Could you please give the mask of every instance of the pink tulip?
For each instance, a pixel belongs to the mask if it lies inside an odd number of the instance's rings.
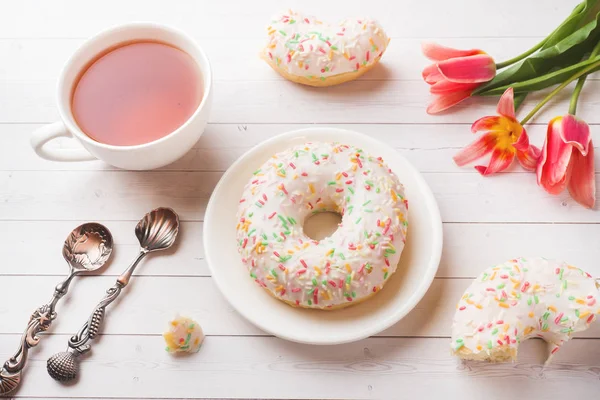
[[[473,133],[483,130],[488,131],[474,142],[462,150],[452,158],[459,167],[465,165],[491,153],[491,157],[488,166],[475,166],[476,171],[485,176],[502,171],[511,166],[515,156],[524,169],[535,171],[540,152],[539,148],[529,144],[529,139],[525,129],[517,120],[515,114],[513,89],[509,87],[500,98],[497,108],[498,116],[486,116],[474,122],[471,128]]]
[[[447,109],[469,97],[474,90],[483,83],[494,78],[496,71],[494,59],[481,50],[476,49],[468,50],[459,50],[445,47],[432,43],[424,43],[421,48],[425,56],[434,62],[423,70],[422,74],[425,82],[431,85],[430,92],[436,96],[427,109],[427,113],[434,114]]]
[[[537,169],[537,176],[538,184],[551,194],[556,195],[560,193],[567,187],[574,200],[586,207],[593,208],[595,204],[595,181],[594,150],[589,126],[584,121],[577,119],[574,115],[568,114],[564,116],[553,118],[548,125],[547,133],[540,160]]]

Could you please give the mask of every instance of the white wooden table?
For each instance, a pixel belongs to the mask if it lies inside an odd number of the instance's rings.
[[[518,364],[463,364],[449,355],[449,333],[455,303],[472,278],[483,268],[516,256],[538,255],[565,259],[600,277],[600,212],[583,209],[566,196],[550,197],[535,185],[535,176],[518,168],[491,178],[481,178],[473,168],[459,169],[450,156],[473,139],[468,126],[478,117],[493,113],[495,100],[467,102],[465,107],[435,118],[424,113],[429,93],[419,74],[426,61],[420,54],[420,42],[426,38],[457,47],[482,47],[500,61],[530,47],[562,20],[576,4],[575,0],[434,1],[348,0],[343,2],[302,0],[285,2],[275,0],[227,1],[108,0],[98,1],[1,1],[0,7],[0,360],[6,360],[13,352],[31,311],[50,297],[53,287],[67,271],[60,247],[68,232],[81,222],[96,220],[109,226],[117,244],[113,262],[100,276],[78,279],[68,297],[59,304],[59,319],[31,355],[22,388],[14,395],[20,398],[323,398],[506,398],[592,398],[600,393],[600,323],[594,326],[560,350],[551,366],[543,368],[544,344],[540,340],[524,343]],[[445,245],[438,275],[426,297],[403,321],[375,337],[348,345],[322,347],[294,344],[267,335],[241,318],[218,293],[203,257],[202,230],[204,210],[213,187],[230,164],[250,147],[276,134],[314,124],[338,126],[363,132],[390,144],[422,171],[438,200],[444,223]],[[133,20],[149,20],[170,24],[192,34],[207,51],[214,69],[215,95],[211,122],[199,143],[183,159],[159,171],[139,172],[118,171],[100,162],[64,164],[38,159],[28,145],[30,131],[57,119],[54,88],[62,63],[85,39],[105,27]],[[329,89],[306,88],[284,81],[257,57],[270,16],[288,5],[325,19],[367,14],[380,20],[393,40],[379,67],[357,81]],[[109,312],[103,334],[83,363],[80,382],[62,387],[46,375],[46,358],[64,346],[106,289],[137,251],[133,227],[142,214],[157,206],[171,206],[179,212],[183,222],[179,247],[168,255],[147,259],[113,313]],[[208,336],[200,353],[189,357],[172,357],[164,351],[161,335],[167,320],[180,310],[198,318]],[[580,115],[591,124],[596,144],[600,143],[600,81],[591,79],[581,95]],[[566,113],[568,93],[539,116],[529,129],[534,143],[541,145],[546,123],[552,116]]]

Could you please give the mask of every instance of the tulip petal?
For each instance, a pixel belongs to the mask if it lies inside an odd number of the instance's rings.
[[[562,129],[558,131],[560,133],[561,137],[564,142],[577,148],[581,152],[583,156],[586,156],[589,150],[589,146],[591,141],[591,135],[589,127],[586,122],[575,117],[574,115],[568,114],[562,118]]]
[[[440,72],[448,80],[459,83],[480,83],[490,81],[495,75],[496,69],[494,61],[489,55],[482,54],[472,56],[455,58],[439,62],[437,65]]]
[[[502,116],[486,116],[479,119],[472,124],[471,129],[473,133],[484,130],[487,131],[503,132],[508,138],[509,132],[515,132],[518,134],[523,129],[518,122]]]
[[[495,148],[491,156],[489,165],[487,167],[481,166],[476,166],[475,168],[481,175],[486,176],[499,172],[503,171],[509,167],[513,161],[515,156],[514,150],[510,149],[505,149]]]
[[[428,58],[433,61],[441,61],[446,60],[452,58],[460,57],[464,57],[483,53],[483,51],[477,49],[463,50],[455,49],[447,47],[431,42],[422,42],[422,51],[424,55]]]
[[[537,169],[537,175],[538,185],[542,186],[548,193],[556,195],[563,191],[566,186],[567,178],[567,170],[573,151],[573,147],[563,141],[561,130],[562,130],[562,121],[563,117],[556,117],[549,122],[548,126],[546,140],[543,147],[541,157]]]
[[[486,116],[477,120],[472,124],[471,129],[472,133],[475,133],[479,131],[500,131],[501,123],[501,117],[497,116]]]
[[[431,64],[423,69],[422,74],[424,81],[429,84],[434,84],[440,81],[441,81],[445,80],[441,73],[440,73],[436,64]]]
[[[471,90],[461,92],[457,92],[441,95],[436,96],[432,102],[429,105],[426,110],[428,114],[435,114],[445,110],[453,106],[466,99],[471,96]]]
[[[537,147],[531,144],[525,151],[517,150],[516,156],[519,162],[524,169],[531,171],[536,171],[537,164],[541,154],[541,150]]]
[[[453,158],[453,159],[458,166],[463,166],[491,152],[495,147],[497,139],[497,134],[490,132],[480,136],[478,139],[458,152]]]
[[[591,144],[586,157],[578,151],[573,151],[571,159],[568,184],[568,190],[574,200],[588,208],[593,208],[595,204],[595,194],[596,190],[595,183],[594,152],[593,146]]]
[[[512,87],[509,87],[503,94],[500,99],[497,106],[497,113],[504,116],[514,119],[516,118],[515,114],[514,99],[514,92]]]
[[[472,84],[459,83],[453,82],[444,79],[433,84],[430,88],[430,92],[433,94],[442,94],[460,91],[471,91],[480,85],[476,83]]]
[[[513,126],[512,128],[514,133],[516,131],[517,135],[519,130],[521,131],[517,141],[513,144],[513,147],[518,151],[524,152],[528,151],[528,150],[530,146],[528,135],[526,131],[519,123],[515,121],[515,123],[519,125],[517,127]]]

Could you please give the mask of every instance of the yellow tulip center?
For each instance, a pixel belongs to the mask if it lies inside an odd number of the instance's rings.
[[[497,135],[496,140],[496,148],[512,152],[516,151],[513,146],[519,139],[523,131],[523,127],[519,123],[518,121],[509,118],[503,117],[500,122],[501,128],[496,131]]]

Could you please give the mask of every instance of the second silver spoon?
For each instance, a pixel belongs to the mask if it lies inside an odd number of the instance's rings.
[[[158,208],[145,215],[137,224],[135,232],[140,244],[140,252],[128,269],[118,278],[114,286],[108,289],[105,296],[96,307],[89,319],[75,335],[70,338],[67,351],[56,353],[47,360],[47,371],[52,378],[58,381],[66,382],[75,379],[78,373],[79,367],[77,358],[82,354],[90,350],[90,346],[87,342],[95,338],[99,331],[105,314],[105,308],[115,300],[127,285],[136,267],[145,256],[151,252],[167,249],[172,246],[176,239],[179,229],[179,220],[177,215],[171,208]]]

